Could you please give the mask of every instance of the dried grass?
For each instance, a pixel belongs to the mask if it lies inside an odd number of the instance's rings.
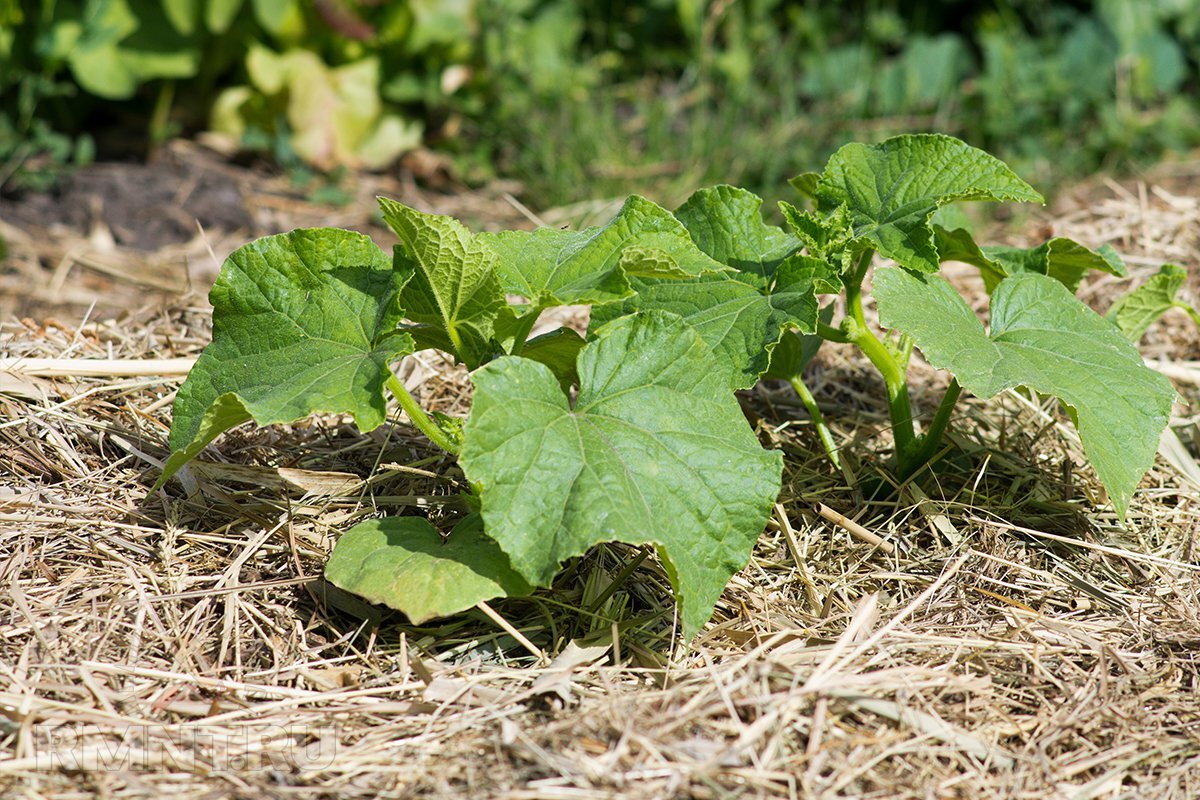
[[[322,585],[319,572],[336,534],[355,521],[386,512],[441,515],[462,474],[400,423],[362,437],[342,418],[228,434],[193,473],[194,491],[148,495],[162,459],[176,377],[39,377],[16,371],[0,378],[0,784],[6,797],[352,797],[657,798],[661,797],[1050,798],[1200,798],[1200,495],[1174,467],[1160,459],[1121,525],[1111,514],[1063,415],[1021,395],[965,404],[936,479],[868,502],[888,438],[878,385],[848,352],[830,347],[812,377],[844,450],[850,479],[830,469],[790,390],[767,386],[745,399],[764,435],[788,453],[784,496],[748,567],[735,577],[705,632],[689,645],[677,639],[665,576],[651,560],[613,591],[609,585],[634,550],[604,546],[567,567],[554,592],[491,604],[494,612],[554,662],[545,664],[481,610],[420,628]],[[208,339],[206,312],[185,303],[169,310],[71,326],[6,323],[0,329],[0,354],[8,357],[136,360],[193,356]],[[1094,245],[1111,239],[1146,274],[1164,257],[1193,261],[1198,203],[1147,193],[1110,196],[1051,225]],[[462,414],[467,399],[461,373],[433,361],[411,360],[403,376],[435,408]],[[1148,341],[1153,359],[1196,360],[1196,335],[1169,319]],[[928,370],[918,374],[916,407],[927,414],[937,401],[938,379]],[[1195,432],[1195,417],[1182,417],[1176,428]],[[1100,305],[1111,286],[1091,284]]]

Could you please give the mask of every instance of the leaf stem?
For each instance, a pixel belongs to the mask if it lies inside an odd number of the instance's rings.
[[[803,381],[799,374],[790,378],[789,382],[806,408],[822,442],[824,448],[831,462],[838,471],[842,469],[838,448],[833,440],[831,432],[815,399],[811,392]]]
[[[393,373],[388,379],[386,385],[414,426],[427,436],[433,443],[450,454],[455,455],[459,454],[459,447],[450,438],[424,411]]]
[[[850,341],[859,347],[881,374],[887,387],[889,414],[895,439],[897,464],[901,471],[907,468],[912,453],[917,446],[904,366],[882,341],[871,331],[866,322],[862,299],[862,283],[874,253],[869,248],[860,257],[859,262],[846,286],[846,294],[850,325],[846,331]]]
[[[1200,313],[1192,306],[1176,300],[1172,305],[1183,310],[1197,326],[1200,326]]]
[[[928,430],[920,437],[916,448],[899,470],[898,478],[905,481],[914,474],[932,459],[941,443],[957,402],[962,392],[962,385],[953,377],[940,403]]]
[[[818,322],[816,333],[825,340],[843,344],[852,342],[850,338],[845,331],[821,322]]]
[[[513,345],[510,351],[510,355],[520,355],[537,320],[540,316],[543,310],[540,306],[532,306],[520,319],[514,332],[514,340]]]
[[[643,545],[639,553],[632,559],[628,561],[591,603],[587,610],[592,613],[598,612],[603,605],[625,581],[629,579],[639,566],[647,559],[651,552],[650,548]]]

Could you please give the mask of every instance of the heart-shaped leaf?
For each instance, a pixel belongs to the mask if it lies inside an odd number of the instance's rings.
[[[498,256],[489,244],[451,217],[423,213],[387,198],[377,198],[386,222],[401,240],[395,251],[395,269],[404,276],[411,276],[401,293],[401,303],[409,320],[444,333],[456,356],[473,369],[493,354],[491,341],[495,320],[507,302],[494,272]]]
[[[574,407],[547,366],[520,357],[502,357],[473,373],[475,394],[460,462],[467,476],[481,492],[482,513],[488,533],[510,557],[513,568],[535,585],[549,583],[562,561],[603,542],[651,543],[658,549],[679,602],[685,632],[692,635],[706,621],[730,576],[744,566],[780,489],[781,454],[762,450],[728,387],[729,380],[698,333],[676,316],[654,312],[622,318],[603,328],[579,355],[580,392]]]
[[[224,430],[252,418],[261,425],[295,421],[316,413],[348,413],[363,432],[373,429],[385,420],[386,404],[383,392],[391,362],[412,351],[412,337],[396,331],[401,314],[395,301],[403,283],[386,256],[367,236],[339,229],[308,229],[259,239],[235,251],[225,262],[209,296],[213,306],[213,340],[200,357],[176,396],[170,440],[172,453],[159,480],[159,486]]]
[[[990,397],[1005,389],[1021,386],[1058,398],[1073,410],[1083,448],[1122,517],[1139,481],[1152,464],[1160,436],[1167,423],[1176,393],[1168,379],[1143,365],[1142,358],[1116,327],[1083,304],[1058,280],[1036,273],[1022,273],[1002,280],[992,296],[990,333],[950,283],[937,276],[917,276],[899,268],[882,268],[875,272],[874,291],[883,325],[911,336],[930,364],[951,371],[964,387],[981,397]]]
[[[749,191],[726,185],[696,191],[675,213],[701,250],[715,260],[743,272],[770,279],[783,261],[799,251],[804,244],[797,237],[764,222],[761,215],[762,200]]]
[[[849,211],[856,238],[907,268],[922,272],[936,272],[940,265],[929,220],[940,205],[961,200],[1001,200],[1043,202],[1043,198],[999,160],[950,136],[922,134],[897,136],[873,146],[856,143],[843,146],[830,159],[815,189],[820,209],[829,212],[844,205]]]
[[[828,290],[837,279],[833,269],[826,262],[796,254],[783,262],[771,283],[754,275],[712,275],[686,280],[636,281],[637,294],[623,303],[592,309],[592,327],[597,328],[620,316],[638,311],[659,310],[679,315],[696,331],[729,368],[730,388],[740,389],[752,387],[768,368],[772,350],[790,328],[813,334],[816,328],[818,306],[816,292]]]
[[[1135,342],[1141,338],[1149,327],[1171,308],[1179,308],[1189,315],[1196,324],[1200,326],[1200,313],[1192,306],[1179,300],[1177,296],[1187,277],[1187,271],[1175,264],[1164,264],[1158,273],[1133,291],[1118,299],[1109,310],[1106,316],[1117,325],[1130,340]]]
[[[1047,275],[1059,281],[1074,293],[1087,273],[1093,270],[1124,277],[1127,273],[1125,265],[1119,254],[1109,245],[1104,245],[1094,251],[1066,237],[1055,237],[1037,246],[1025,248],[1002,246],[978,246],[969,232],[962,228],[950,230],[934,225],[936,244],[941,262],[954,261],[970,264],[979,268],[989,295],[1005,277],[1025,272]]]

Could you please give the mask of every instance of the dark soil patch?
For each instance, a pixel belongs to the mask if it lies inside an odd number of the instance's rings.
[[[35,225],[43,227],[60,224],[86,234],[96,223],[104,223],[118,245],[148,252],[173,244],[185,243],[197,235],[197,223],[208,230],[234,231],[251,227],[251,218],[244,199],[243,183],[228,171],[200,160],[185,164],[169,157],[153,163],[107,163],[90,165],[69,175],[55,191],[26,193],[10,197],[0,197],[0,218],[21,226]]]

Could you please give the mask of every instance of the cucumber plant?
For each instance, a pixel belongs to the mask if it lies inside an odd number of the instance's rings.
[[[962,390],[984,398],[1018,386],[1061,399],[1078,428],[1083,447],[1120,515],[1152,460],[1175,395],[1170,383],[1143,363],[1123,330],[1076,299],[1073,292],[1089,269],[1124,275],[1120,257],[1059,238],[1029,249],[979,246],[966,229],[941,226],[940,207],[962,200],[1041,202],[1039,194],[990,155],[944,135],[912,135],[839,149],[822,172],[793,180],[809,207],[781,203],[786,229],[765,223],[757,196],[729,185],[700,190],[673,213],[635,195],[608,224],[593,229],[471,233],[459,222],[380,199],[383,217],[400,240],[390,258],[363,235],[336,229],[299,230],[254,241],[229,256],[212,290],[213,338],[177,394],[163,483],[225,430],[251,419],[261,425],[294,421],[319,412],[350,414],[363,432],[384,423],[389,393],[430,442],[456,457],[470,484],[469,514],[445,537],[421,517],[396,517],[361,523],[339,538],[326,569],[329,581],[423,621],[549,584],[563,562],[604,541],[649,544],[657,551],[678,600],[685,635],[704,625],[730,577],[745,565],[781,488],[782,454],[762,447],[734,396],[766,376],[791,381],[812,413],[833,459],[837,453],[802,377],[805,366],[824,340],[857,345],[884,378],[895,443],[894,470],[900,480],[916,475],[935,455]],[[391,364],[415,350],[439,348],[471,369],[472,409],[465,420],[426,413],[391,372]],[[905,374],[914,347],[954,377],[924,433],[915,424]],[[989,328],[938,271],[950,258],[978,266],[991,296]],[[545,309],[580,304],[592,306],[587,337],[567,329],[530,336]],[[1146,306],[1174,302],[1175,283],[1114,311],[1118,322]],[[869,283],[887,336],[875,332],[864,314]]]

